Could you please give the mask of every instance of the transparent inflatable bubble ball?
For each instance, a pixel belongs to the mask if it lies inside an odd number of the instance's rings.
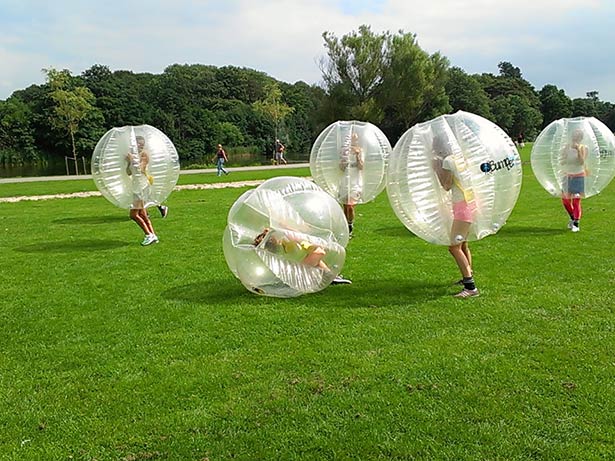
[[[323,130],[317,138],[311,150],[310,159],[310,170],[315,182],[340,203],[356,205],[374,200],[377,196],[386,187],[386,175],[388,159],[391,152],[391,145],[384,133],[377,127],[370,123],[358,121],[337,121]]]
[[[249,291],[260,295],[287,298],[320,291],[327,287],[340,272],[345,260],[345,247],[348,242],[348,232],[346,220],[341,207],[333,198],[314,183],[304,178],[278,177],[269,180],[240,196],[230,209],[223,238],[224,255],[230,270]]]
[[[180,167],[178,154],[172,142],[163,132],[149,125],[127,126],[119,128],[113,128],[103,135],[94,149],[91,165],[93,178],[98,189],[107,200],[117,207],[128,209],[142,206],[147,207],[161,204],[166,200],[177,183]]]
[[[551,195],[557,197],[566,196],[574,187],[574,191],[583,190],[580,196],[589,197],[600,193],[611,181],[615,175],[615,136],[607,126],[595,118],[591,117],[561,118],[547,125],[536,139],[532,147],[531,156],[531,167],[536,178],[546,191]]]
[[[503,226],[515,205],[521,188],[522,174],[521,160],[515,144],[503,130],[487,119],[467,112],[460,111],[451,115],[444,115],[412,127],[404,133],[395,146],[389,160],[387,179],[387,192],[391,206],[400,220],[411,232],[431,243],[443,245],[458,244],[458,228],[467,229],[467,236],[462,236],[464,241],[478,240],[495,233]]]

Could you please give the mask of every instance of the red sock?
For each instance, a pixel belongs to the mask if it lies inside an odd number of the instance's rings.
[[[562,201],[562,203],[568,213],[572,220],[573,218],[574,213],[572,200],[569,198],[564,198],[563,196]]]
[[[576,221],[580,220],[582,215],[581,198],[572,198],[572,210],[573,219]]]

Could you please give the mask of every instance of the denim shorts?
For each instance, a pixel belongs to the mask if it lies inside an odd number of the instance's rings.
[[[585,194],[585,187],[584,189],[585,182],[585,176],[567,176],[564,183],[565,188],[564,192],[571,195],[578,194]]]

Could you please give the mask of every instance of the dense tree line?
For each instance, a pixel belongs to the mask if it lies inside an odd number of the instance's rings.
[[[89,157],[100,137],[110,128],[131,125],[149,124],[160,129],[173,141],[183,162],[197,162],[210,159],[215,151],[216,144],[221,143],[230,148],[266,155],[271,151],[276,135],[283,137],[289,152],[309,152],[316,125],[316,110],[325,95],[324,89],[299,82],[292,85],[277,81],[263,73],[251,69],[197,65],[171,65],[160,75],[122,71],[112,72],[104,65],[95,65],[78,76],[71,76],[69,71],[46,70],[49,82],[14,92],[6,101],[0,101],[0,158],[5,163],[31,162],[51,157],[63,158],[74,154]],[[91,106],[79,119],[75,129],[75,118],[67,119],[64,102],[91,101]],[[257,103],[270,101],[272,95],[283,116],[274,117]]]
[[[90,156],[98,140],[109,128],[130,125],[150,124],[165,132],[177,147],[182,163],[199,163],[212,157],[216,143],[223,143],[230,151],[256,153],[263,158],[270,154],[275,137],[282,139],[291,155],[305,159],[315,138],[324,127],[336,120],[351,119],[369,121],[382,128],[393,144],[411,126],[439,115],[464,110],[484,116],[499,125],[513,138],[521,134],[532,140],[549,122],[563,117],[594,116],[615,130],[615,105],[600,100],[597,92],[589,91],[584,98],[572,99],[554,85],[546,85],[538,91],[523,77],[520,69],[507,62],[498,63],[499,74],[469,74],[459,67],[451,67],[447,58],[439,53],[429,54],[420,48],[415,35],[403,32],[375,34],[367,25],[339,38],[328,32],[322,34],[327,55],[320,61],[324,85],[309,85],[301,81],[291,85],[274,79],[262,72],[247,68],[173,64],[161,74],[139,73],[123,70],[113,72],[106,66],[97,64],[75,77],[67,70],[44,69],[48,82],[16,91],[6,100],[0,102],[0,164],[32,163],[51,158]]]

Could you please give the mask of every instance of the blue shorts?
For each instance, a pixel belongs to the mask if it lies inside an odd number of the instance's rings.
[[[565,188],[564,192],[571,195],[578,194],[584,194],[585,192],[584,186],[585,180],[585,176],[567,176],[564,183]]]

